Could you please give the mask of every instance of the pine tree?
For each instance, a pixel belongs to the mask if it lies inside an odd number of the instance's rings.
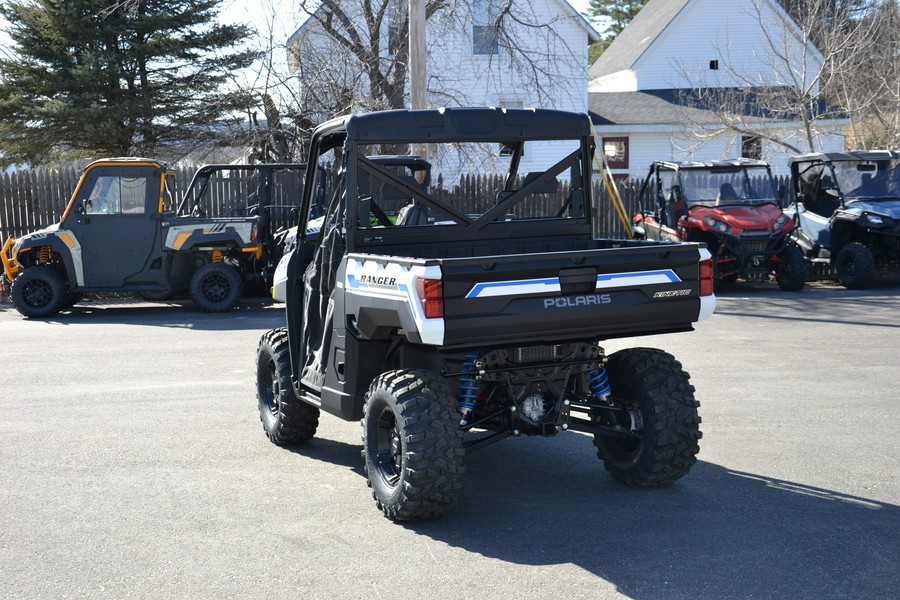
[[[589,0],[589,14],[594,18],[608,23],[605,36],[605,40],[611,40],[622,31],[647,2],[647,0]]]
[[[599,21],[606,26],[605,33],[601,39],[589,47],[589,62],[593,63],[605,50],[619,33],[624,29],[647,2],[647,0],[589,0],[588,13],[591,19]]]
[[[219,124],[243,104],[239,94],[225,89],[231,71],[251,65],[256,54],[238,46],[251,32],[247,27],[216,24],[218,0],[1,0],[0,13],[7,21],[13,47],[0,64],[0,162],[34,164],[62,158],[133,155],[164,156],[180,144],[211,138]]]

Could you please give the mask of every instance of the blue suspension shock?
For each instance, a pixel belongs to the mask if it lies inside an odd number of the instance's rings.
[[[465,425],[467,421],[467,417],[472,411],[475,405],[476,400],[480,392],[480,386],[476,377],[476,362],[479,357],[475,354],[466,354],[463,364],[463,374],[460,378],[458,397],[458,405],[462,418],[461,425]]]
[[[611,392],[611,387],[608,381],[607,373],[604,366],[598,364],[598,366],[586,372],[585,376],[592,393],[601,401],[606,402]]]

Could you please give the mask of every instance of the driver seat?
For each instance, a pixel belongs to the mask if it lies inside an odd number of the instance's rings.
[[[738,196],[736,192],[731,184],[726,182],[721,185],[719,193],[717,198],[717,202],[733,200],[737,200]]]

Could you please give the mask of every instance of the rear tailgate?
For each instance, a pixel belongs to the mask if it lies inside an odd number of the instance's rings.
[[[700,299],[699,262],[710,255],[702,246],[693,243],[553,253],[509,255],[477,258],[443,259],[440,264],[444,301],[444,345],[450,347],[535,343],[579,339],[593,340],[690,330],[693,323],[712,314],[715,296]]]

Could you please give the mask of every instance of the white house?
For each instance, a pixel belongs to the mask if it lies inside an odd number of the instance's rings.
[[[587,69],[587,47],[600,36],[569,3],[563,0],[464,0],[447,4],[428,19],[426,29],[428,102],[431,107],[452,106],[500,106],[510,108],[536,107],[588,112]],[[370,87],[361,65],[334,42],[333,36],[326,34],[322,20],[325,7],[321,7],[288,40],[289,60],[307,91],[319,81],[337,76],[345,90],[354,89],[359,97],[366,97]],[[395,29],[403,21],[409,0],[397,0],[385,17],[380,31],[382,56],[389,60],[397,51]],[[548,166],[543,147],[527,147],[522,164],[523,171]],[[373,0],[341,0],[340,7],[363,31],[364,13],[362,5]],[[335,67],[343,62],[351,67],[336,75]],[[339,31],[346,31],[335,18],[329,22]],[[356,105],[353,110],[380,108]],[[323,56],[329,59],[315,60],[310,56]]]
[[[642,177],[653,160],[709,160],[742,156],[767,160],[778,175],[787,173],[787,156],[793,152],[767,137],[785,140],[804,151],[809,150],[805,134],[794,116],[768,114],[752,99],[784,86],[808,87],[817,95],[815,76],[824,58],[804,37],[802,31],[776,0],[650,0],[589,70],[589,107],[603,141],[604,149],[618,177]],[[816,151],[835,151],[844,149],[845,118],[820,119],[813,134]],[[734,122],[747,125],[750,131],[741,133],[723,126],[722,109],[729,97],[738,95],[745,100],[742,113],[733,112]],[[752,131],[762,131],[765,135],[753,135]]]

